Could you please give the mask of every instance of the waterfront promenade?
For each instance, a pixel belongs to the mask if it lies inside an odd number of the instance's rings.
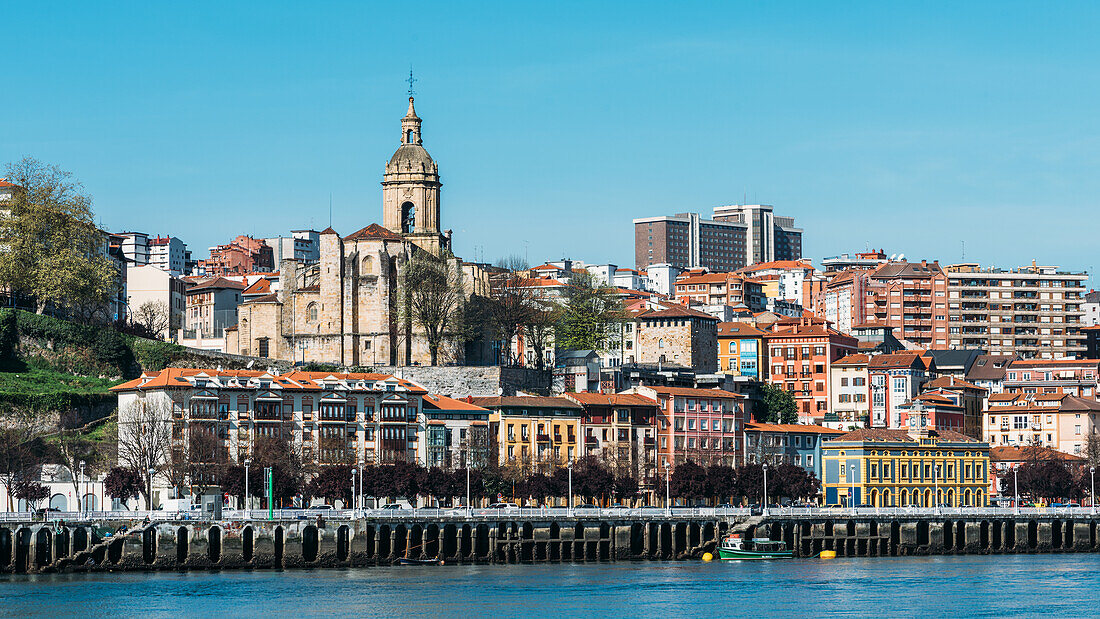
[[[951,554],[1098,552],[1100,519],[1091,508],[859,508],[771,508],[766,513],[746,508],[694,508],[582,509],[553,509],[281,510],[225,511],[221,520],[204,519],[199,512],[95,512],[83,514],[51,513],[48,520],[29,518],[29,514],[4,514],[0,523],[0,571],[20,573],[66,571],[196,569],[271,569],[389,565],[405,560],[453,563],[535,563],[697,559],[714,550],[719,540],[728,533],[784,541],[797,557],[814,557],[826,549],[840,556],[901,556]]]

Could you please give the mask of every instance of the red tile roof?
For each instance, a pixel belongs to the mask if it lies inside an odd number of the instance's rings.
[[[373,223],[355,232],[344,238],[345,241],[382,239],[383,240],[402,240],[401,236],[377,224]]]
[[[694,388],[662,386],[648,385],[642,385],[642,387],[650,389],[661,395],[670,395],[680,397],[708,397],[745,399],[748,396],[741,394],[718,389]]]
[[[643,320],[652,319],[675,318],[696,318],[714,320],[716,323],[718,319],[712,315],[677,304],[674,304],[666,309],[660,310],[649,310],[638,315],[637,318]]]
[[[565,397],[572,399],[583,405],[612,406],[656,406],[657,402],[647,397],[637,394],[606,394],[586,392],[581,392],[577,393],[566,393]]]
[[[783,432],[804,433],[827,434],[840,435],[846,432],[818,425],[802,424],[775,424],[751,422],[745,424],[744,429],[748,431],[754,430],[768,432]]]
[[[1059,460],[1077,463],[1084,463],[1087,458],[1069,454],[1049,448],[1035,445],[1022,447],[1010,446],[1001,446],[990,448],[990,460],[996,462],[1023,462],[1031,460]]]
[[[452,411],[491,412],[486,409],[466,401],[452,398],[439,394],[429,394],[424,396],[425,409],[432,409]]]

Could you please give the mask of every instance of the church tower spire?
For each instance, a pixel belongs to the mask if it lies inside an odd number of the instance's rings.
[[[415,80],[410,71],[409,106],[406,114],[401,120],[402,133],[399,147],[386,165],[383,180],[383,226],[391,231],[400,234],[422,248],[438,255],[449,246],[449,238],[440,231],[440,184],[437,165],[422,145],[422,121],[415,112],[412,84]]]
[[[403,145],[407,144],[418,145],[422,145],[421,127],[422,121],[416,114],[414,107],[414,99],[411,95],[409,98],[409,105],[407,113],[402,120],[402,138],[401,142]]]

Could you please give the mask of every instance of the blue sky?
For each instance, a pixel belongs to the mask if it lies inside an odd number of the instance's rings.
[[[527,253],[531,262],[567,257],[629,266],[633,261],[631,218],[689,211],[709,213],[712,206],[743,201],[769,203],[805,229],[804,253],[812,259],[872,247],[945,262],[970,261],[1009,267],[1032,261],[1093,270],[1100,157],[1100,23],[1096,5],[1067,3],[646,3],[226,3],[22,3],[5,9],[5,95],[0,98],[0,162],[30,155],[74,171],[92,195],[103,227],[179,235],[198,255],[238,234],[275,235],[295,228],[328,226],[331,193],[334,227],[344,235],[381,218],[381,170],[398,143],[408,68],[413,64],[426,146],[441,167],[444,225],[455,230],[455,252],[469,259]]]

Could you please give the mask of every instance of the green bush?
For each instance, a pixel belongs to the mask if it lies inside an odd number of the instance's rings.
[[[17,324],[17,318],[14,312],[10,310],[0,311],[0,371],[17,371],[21,369],[18,354],[19,335]]]
[[[107,328],[101,330],[92,348],[93,355],[99,362],[118,369],[123,377],[133,378],[137,375],[134,371],[135,361],[134,355],[125,337],[115,329]]]
[[[134,356],[142,369],[153,371],[161,371],[186,355],[186,351],[183,347],[173,343],[150,340],[134,339],[131,344]]]

